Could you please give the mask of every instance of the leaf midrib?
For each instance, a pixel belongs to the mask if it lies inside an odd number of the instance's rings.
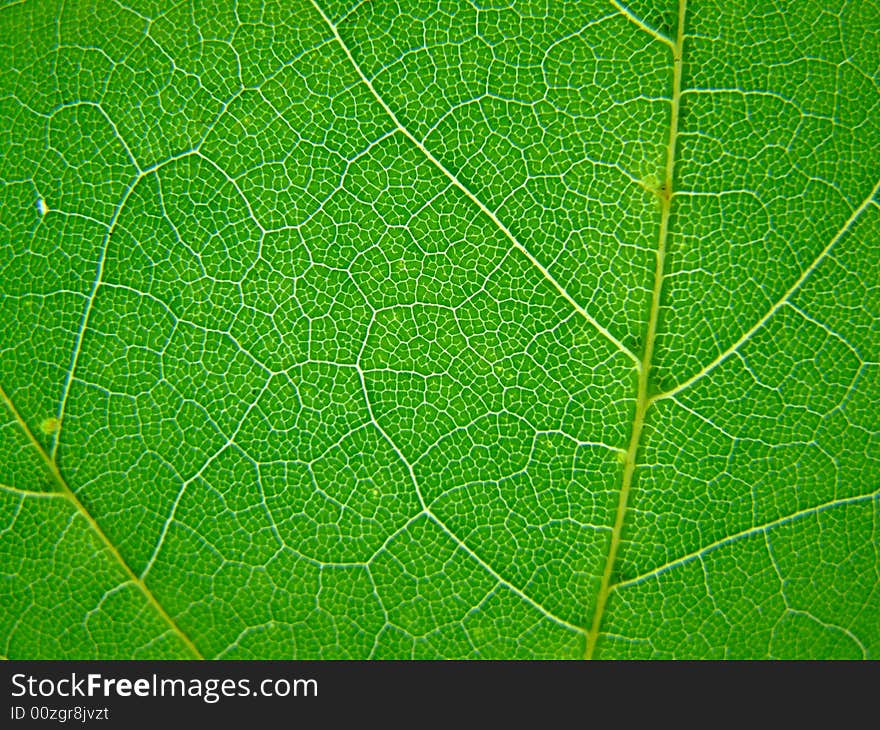
[[[592,624],[588,633],[584,658],[590,660],[594,655],[611,586],[611,581],[619,547],[646,414],[651,402],[648,392],[648,386],[656,336],[665,269],[665,258],[673,196],[674,173],[678,131],[682,80],[684,29],[686,9],[686,0],[679,0],[676,40],[671,47],[673,58],[673,83],[666,165],[663,186],[657,194],[661,205],[661,218],[656,251],[655,271],[644,346],[638,374],[636,401],[630,441],[626,451],[617,508],[599,590],[596,600]]]
[[[661,206],[661,220],[658,237],[654,281],[648,316],[648,324],[642,356],[638,357],[586,311],[512,233],[503,222],[418,139],[404,126],[373,85],[354,58],[338,29],[315,0],[310,1],[328,27],[353,68],[400,133],[410,140],[437,169],[487,216],[510,241],[541,273],[576,311],[621,352],[633,360],[637,370],[636,402],[629,445],[626,451],[617,509],[591,625],[587,633],[584,659],[592,659],[605,607],[611,588],[611,578],[620,541],[645,415],[652,401],[648,394],[648,381],[656,334],[664,274],[665,256],[671,209],[681,90],[684,26],[686,0],[679,0],[677,37],[673,42],[649,28],[623,6],[612,0],[613,4],[625,18],[671,49],[673,56],[673,87],[664,186],[657,193]]]

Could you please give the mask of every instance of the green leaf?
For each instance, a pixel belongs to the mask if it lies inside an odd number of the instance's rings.
[[[0,654],[12,658],[767,657],[880,658],[880,65],[880,13],[870,2],[679,0],[490,3],[447,1],[196,2],[24,0],[0,8],[0,606]]]

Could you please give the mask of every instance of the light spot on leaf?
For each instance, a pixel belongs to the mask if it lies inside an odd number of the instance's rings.
[[[41,422],[39,427],[41,432],[45,435],[50,436],[55,435],[60,430],[61,422],[59,418],[55,417],[50,417],[45,419]]]

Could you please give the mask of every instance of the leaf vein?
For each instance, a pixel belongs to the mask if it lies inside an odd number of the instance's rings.
[[[648,24],[641,18],[627,7],[616,0],[610,0],[611,4],[628,20],[643,31],[670,48],[674,51],[676,50],[676,45],[674,41]]]
[[[880,189],[879,179],[868,195],[849,217],[829,242],[798,278],[762,317],[747,330],[731,345],[703,368],[668,391],[656,395],[651,398],[651,403],[664,399],[669,398],[688,388],[714,370],[734,354],[758,332],[773,316],[780,309],[788,303],[791,298],[804,284],[815,270],[829,255],[834,247],[854,226],[864,212],[872,205],[878,206],[876,197]]]
[[[428,150],[424,143],[417,139],[399,120],[396,115],[381,96],[355,60],[349,48],[340,35],[337,27],[329,18],[315,0],[310,0],[328,27],[359,77],[391,120],[399,132],[417,147],[423,155],[493,222],[511,243],[513,247],[520,251],[529,261],[569,304],[617,349],[629,358],[638,366],[639,362],[638,357],[576,301],[565,288],[533,254],[518,240],[504,223],[450,170]]]
[[[637,458],[646,412],[651,403],[648,393],[648,384],[658,323],[665,268],[665,257],[671,213],[682,81],[684,31],[686,0],[679,0],[677,39],[671,46],[673,59],[673,84],[663,193],[659,197],[661,205],[661,214],[651,301],[648,316],[647,331],[638,376],[635,408],[630,439],[624,459],[618,502],[599,590],[596,599],[592,623],[587,638],[584,659],[592,659],[596,649],[603,617],[610,591],[615,562],[619,550],[629,495],[633,484]]]
[[[880,498],[880,488],[866,494],[834,500],[790,514],[758,526],[754,526],[715,541],[694,551],[664,564],[638,576],[618,583],[612,586],[612,591],[618,591],[638,584],[689,563],[710,553],[720,548],[751,536],[764,533],[770,530],[815,514],[841,506],[872,501]]]
[[[31,444],[37,451],[59,489],[59,494],[70,502],[79,516],[83,518],[125,573],[129,581],[138,587],[149,604],[179,638],[195,658],[200,659],[204,658],[194,643],[159,602],[155,596],[142,580],[137,577],[114,544],[68,485],[55,462],[36,439],[25,421],[4,389],[0,385],[0,397]]]

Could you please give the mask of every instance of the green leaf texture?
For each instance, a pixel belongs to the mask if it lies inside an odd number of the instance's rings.
[[[295,0],[23,0],[0,8],[0,650],[8,658],[880,658],[880,11],[870,0],[649,0],[617,1]]]

